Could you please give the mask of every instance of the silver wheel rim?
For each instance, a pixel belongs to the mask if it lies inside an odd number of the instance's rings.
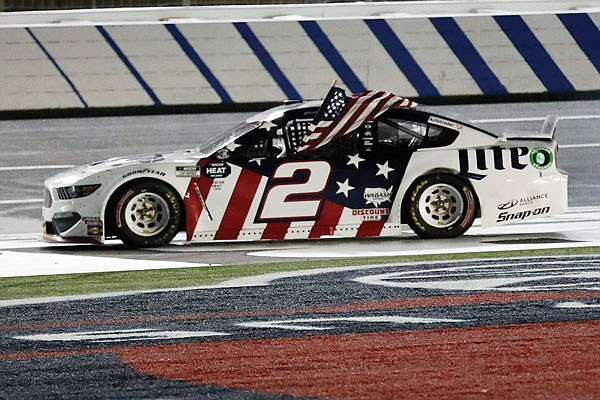
[[[127,202],[125,209],[125,221],[128,228],[134,233],[139,236],[147,237],[156,235],[167,227],[170,215],[169,207],[166,201],[160,196],[154,193],[148,192],[138,194]]]
[[[452,225],[461,218],[464,207],[464,203],[460,193],[455,187],[447,184],[434,184],[426,189],[421,196],[419,200],[419,211],[424,221],[429,225],[438,228],[444,228]]]

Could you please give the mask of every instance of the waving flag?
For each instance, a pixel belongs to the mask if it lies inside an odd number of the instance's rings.
[[[384,112],[391,108],[415,108],[417,103],[384,91],[367,91],[347,97],[344,90],[334,86],[329,91],[301,143],[298,153],[316,149],[356,129],[365,123],[373,120]]]

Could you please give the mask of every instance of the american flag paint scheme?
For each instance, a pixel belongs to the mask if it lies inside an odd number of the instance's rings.
[[[457,120],[439,115],[404,98],[383,91],[371,91],[347,96],[343,90],[333,87],[322,101],[290,102],[252,117],[199,148],[170,154],[112,159],[67,171],[45,180],[44,238],[49,241],[59,241],[103,243],[106,239],[116,237],[133,247],[159,246],[170,242],[178,232],[185,231],[188,241],[239,240],[273,240],[339,237],[401,236],[404,223],[422,238],[455,237],[464,233],[479,216],[484,227],[518,222],[565,212],[567,205],[567,175],[556,166],[555,118],[548,118],[540,133],[507,136],[497,135]]]
[[[390,108],[399,107],[415,108],[417,104],[408,99],[405,99],[383,91],[366,91],[347,98],[344,90],[334,86],[330,90],[319,109],[297,152],[309,151],[320,147],[338,138],[348,132],[353,131],[368,121],[372,121]]]

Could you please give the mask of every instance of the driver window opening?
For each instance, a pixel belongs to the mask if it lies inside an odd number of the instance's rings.
[[[401,147],[415,148],[419,146],[427,134],[427,125],[425,124],[412,121],[384,118],[383,118],[377,121],[377,142],[380,148],[403,148]]]
[[[308,132],[309,127],[312,121],[312,117],[311,119],[295,119],[288,121],[285,127],[285,132],[287,137],[289,149],[291,154],[296,154],[297,150],[301,146],[302,140]]]
[[[286,142],[281,129],[277,130],[268,131],[257,129],[256,130],[240,138],[235,143],[239,146],[230,154],[230,159],[237,160],[260,158],[268,159],[275,158],[285,158],[288,154]]]

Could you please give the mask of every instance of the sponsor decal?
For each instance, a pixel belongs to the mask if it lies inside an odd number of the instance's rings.
[[[524,197],[519,200],[519,205],[521,206],[525,206],[530,205],[534,202],[538,200],[547,200],[548,198],[548,193],[542,193],[538,194]]]
[[[231,174],[231,167],[227,163],[223,162],[211,162],[213,163],[208,163],[203,167],[202,172],[206,177],[211,178],[225,178]]]
[[[392,191],[393,187],[391,185],[389,189],[381,188],[366,188],[363,194],[363,198],[365,199],[367,205],[372,203],[375,207],[379,207],[379,204],[391,201]]]
[[[548,206],[546,207],[537,208],[532,210],[527,210],[514,213],[502,212],[497,217],[496,223],[500,223],[510,221],[519,220],[523,220],[530,217],[542,215],[550,213],[550,207]]]
[[[211,190],[215,190],[218,191],[222,189],[224,185],[225,181],[225,180],[220,179],[216,179],[212,182],[211,189]]]
[[[175,166],[176,170],[175,175],[176,177],[193,178],[199,178],[201,175],[199,166]]]
[[[539,200],[548,200],[548,193],[540,193],[533,195],[528,196],[518,199],[512,199],[503,203],[501,203],[496,207],[500,210],[507,210],[517,205],[522,206],[528,206]]]
[[[372,124],[368,122],[365,126],[365,130],[363,135],[362,138],[362,144],[365,152],[369,152],[372,150],[373,142],[374,144],[374,139],[372,133]]]
[[[462,124],[451,121],[446,120],[438,117],[432,116],[430,116],[428,120],[429,123],[444,127],[458,131],[462,130],[463,126]]]
[[[464,149],[458,150],[459,156],[459,166],[461,175],[465,176],[472,179],[480,180],[488,176],[482,172],[490,170],[501,170],[510,169],[521,170],[527,167],[527,156],[530,150],[526,147],[503,148],[496,146],[491,148],[470,150]]]
[[[138,174],[153,175],[161,176],[165,176],[167,174],[164,172],[147,168],[143,168],[145,169],[140,169],[132,171],[126,173],[121,177],[124,179],[129,177],[130,176]]]
[[[102,236],[103,232],[103,226],[102,222],[99,218],[95,218],[89,217],[91,218],[83,218],[83,220],[87,227],[87,235],[90,236]]]
[[[215,157],[220,160],[225,160],[229,158],[231,154],[231,150],[227,148],[223,148],[215,152]]]
[[[553,154],[551,149],[547,148],[540,147],[533,150],[530,155],[530,161],[531,165],[537,169],[543,170],[548,168],[552,164],[553,160]]]
[[[370,208],[366,209],[352,209],[352,216],[360,216],[363,221],[377,220],[381,220],[383,216],[389,215],[389,208]]]
[[[511,208],[519,204],[519,201],[516,199],[514,199],[507,202],[503,203],[502,203],[497,206],[499,210],[506,210]]]

